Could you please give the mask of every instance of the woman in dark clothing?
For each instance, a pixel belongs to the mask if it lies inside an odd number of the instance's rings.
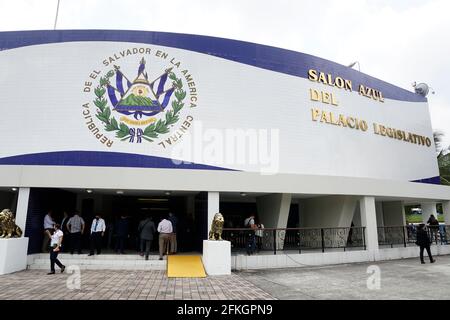
[[[431,263],[434,263],[435,261],[432,256],[431,254],[430,245],[430,240],[426,231],[424,228],[425,226],[424,224],[420,224],[417,230],[417,239],[416,244],[421,247],[420,248],[420,259],[422,264],[426,264],[425,263],[423,256],[424,249],[426,249]]]

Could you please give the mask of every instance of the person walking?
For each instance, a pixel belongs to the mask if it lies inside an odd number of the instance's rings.
[[[49,243],[54,230],[55,221],[53,219],[53,214],[52,210],[48,210],[47,214],[45,215],[43,224],[44,232],[44,236],[42,246],[42,252],[48,252],[49,250]]]
[[[246,245],[246,250],[248,255],[250,255],[254,254],[256,248],[255,229],[257,228],[255,222],[255,216],[256,215],[252,214],[244,221],[244,227],[250,228],[250,231],[248,231],[248,235]]]
[[[140,239],[140,255],[143,256],[145,250],[145,259],[148,260],[152,242],[154,237],[154,234],[156,231],[155,225],[151,217],[147,216],[145,219],[140,222],[138,228],[138,232]]]
[[[423,255],[424,249],[426,249],[428,256],[430,260],[430,263],[434,263],[435,261],[432,256],[430,248],[430,244],[431,242],[427,232],[425,229],[425,224],[420,224],[417,230],[417,239],[416,243],[420,248],[420,260],[422,264],[426,264],[425,263]]]
[[[157,231],[159,232],[159,256],[160,254],[159,260],[163,260],[163,255],[168,253],[170,242],[171,234],[173,231],[172,224],[168,219],[162,218],[159,224],[158,225]]]
[[[169,214],[169,220],[172,224],[173,231],[171,235],[170,242],[170,252],[171,254],[175,254],[177,251],[177,231],[178,219],[171,211]]]
[[[83,219],[79,214],[78,212],[75,212],[73,217],[70,218],[67,224],[67,230],[69,231],[70,235],[70,253],[73,254],[76,248],[78,254],[82,254],[81,243],[81,239],[84,232],[85,224],[85,223]]]
[[[95,255],[94,254],[94,250],[96,249],[98,255],[101,254],[102,240],[102,238],[104,235],[106,227],[105,222],[101,217],[100,214],[97,214],[91,225],[90,246],[90,251],[89,256]]]
[[[50,267],[51,271],[47,275],[55,274],[55,262],[61,270],[61,273],[63,273],[65,269],[65,267],[57,258],[60,251],[63,238],[63,233],[60,229],[60,225],[55,223],[54,227],[54,231],[52,235],[51,234],[50,245]]]

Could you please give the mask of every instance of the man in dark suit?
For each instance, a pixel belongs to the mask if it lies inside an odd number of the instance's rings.
[[[138,233],[140,237],[140,246],[141,256],[143,256],[145,250],[145,259],[148,260],[151,246],[154,236],[155,231],[156,233],[156,228],[154,222],[153,222],[151,217],[147,216],[146,218],[139,223],[138,229]]]

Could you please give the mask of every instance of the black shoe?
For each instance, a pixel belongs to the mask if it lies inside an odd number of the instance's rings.
[[[421,261],[421,264],[425,264],[425,262],[423,261]]]
[[[64,272],[66,267],[63,265],[61,268],[61,273],[63,273]]]
[[[164,259],[160,257],[159,260],[163,260]]]
[[[149,260],[149,257],[147,256],[146,255],[145,260]]]
[[[93,256],[94,254],[93,253],[89,253],[88,256]]]
[[[431,263],[435,263],[437,261],[435,260],[434,259],[429,262]]]
[[[52,271],[48,273],[46,274],[49,275],[55,274],[55,271]]]

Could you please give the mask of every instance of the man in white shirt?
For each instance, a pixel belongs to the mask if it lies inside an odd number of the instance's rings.
[[[48,212],[44,218],[43,229],[44,227],[44,235],[42,247],[42,252],[49,252],[49,245],[50,239],[54,231],[54,228],[55,222],[52,217],[53,212],[51,211],[53,210],[48,210]]]
[[[70,235],[70,245],[71,249],[70,250],[72,255],[74,252],[76,248],[79,255],[82,253],[81,246],[81,237],[84,232],[85,224],[85,223],[82,217],[80,217],[79,213],[75,212],[73,217],[70,218],[67,224],[67,230],[69,231]]]
[[[55,274],[55,263],[60,267],[61,271],[62,274],[65,270],[65,266],[59,261],[57,257],[60,251],[63,238],[63,233],[60,229],[60,225],[55,223],[54,228],[54,232],[51,236],[50,251],[50,262],[51,270],[48,274],[48,275]]]
[[[104,235],[106,228],[105,221],[101,218],[99,214],[97,214],[91,225],[91,234],[90,251],[89,256],[95,255],[94,254],[94,249],[96,249],[98,256],[101,252],[102,242],[102,238]]]
[[[172,223],[168,220],[164,218],[163,218],[159,224],[158,225],[157,231],[160,233],[159,238],[159,252],[160,256],[159,260],[163,260],[163,255],[168,252],[170,243],[171,235],[173,231]]]

